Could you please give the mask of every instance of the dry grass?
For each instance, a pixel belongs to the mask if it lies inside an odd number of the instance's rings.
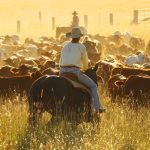
[[[56,149],[61,150],[71,149],[75,150],[82,149],[88,150],[90,149],[97,150],[101,149],[108,150],[133,150],[137,149],[142,150],[150,150],[150,131],[149,127],[150,123],[150,110],[146,108],[142,108],[138,110],[132,110],[127,106],[123,105],[111,104],[109,98],[104,95],[101,95],[103,102],[107,107],[107,112],[102,115],[102,120],[99,129],[95,128],[90,124],[86,124],[84,123],[76,127],[68,123],[65,127],[64,122],[60,122],[52,126],[47,124],[49,119],[50,119],[50,115],[47,113],[44,114],[42,119],[35,128],[29,127],[27,122],[28,112],[28,106],[26,102],[19,103],[18,101],[12,102],[7,101],[4,105],[0,104],[0,149],[42,149],[40,150],[49,149]]]
[[[107,108],[107,112],[102,115],[102,119],[99,130],[95,128],[90,124],[81,124],[76,128],[68,123],[65,127],[63,121],[53,126],[48,126],[47,124],[50,117],[46,112],[43,117],[43,118],[35,128],[29,127],[27,122],[28,114],[28,106],[26,101],[22,102],[23,103],[16,101],[12,102],[8,100],[4,103],[0,103],[0,149],[4,150],[23,149],[32,149],[39,150],[37,149],[45,150],[43,149],[62,150],[70,149],[77,150],[79,149],[84,150],[125,150],[150,150],[150,110],[147,108],[142,108],[136,111],[131,109],[127,106],[119,105],[110,103],[110,99],[104,94],[100,97],[102,97],[103,103]],[[36,38],[42,35],[50,36],[56,34],[51,31],[51,17],[56,15],[56,25],[64,26],[69,25],[71,18],[71,13],[75,8],[79,13],[81,20],[81,25],[83,25],[83,14],[89,14],[89,27],[88,29],[90,33],[98,33],[106,35],[111,34],[115,30],[128,31],[145,39],[146,40],[150,40],[150,31],[149,24],[142,24],[138,26],[129,26],[129,24],[132,19],[134,9],[141,8],[150,7],[150,3],[149,0],[138,0],[134,1],[126,0],[104,0],[106,1],[92,0],[84,1],[78,0],[74,1],[70,0],[35,0],[28,0],[24,1],[20,0],[6,0],[4,1],[0,0],[0,9],[1,11],[0,16],[1,20],[0,29],[1,34],[16,34],[16,20],[20,19],[22,21],[21,32],[20,36],[23,40],[26,36]],[[108,26],[108,15],[110,12],[114,12],[115,23],[113,27]],[[42,10],[43,17],[42,24],[39,24],[38,19],[38,11]],[[98,14],[100,14],[100,23],[98,20]]]

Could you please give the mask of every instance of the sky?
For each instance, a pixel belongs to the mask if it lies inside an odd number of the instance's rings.
[[[26,28],[25,32],[28,28],[34,28],[35,24],[39,23],[38,20],[38,12],[41,11],[42,13],[42,18],[43,24],[47,25],[47,29],[49,25],[50,27],[51,21],[51,17],[56,17],[56,21],[57,25],[60,25],[65,26],[70,24],[72,16],[72,13],[75,9],[79,14],[79,15],[81,22],[82,26],[83,24],[83,15],[87,14],[88,16],[89,14],[89,19],[90,25],[94,25],[98,23],[98,19],[100,18],[102,23],[103,22],[108,22],[108,19],[109,13],[114,13],[115,19],[115,21],[119,21],[119,19],[122,23],[124,20],[128,19],[128,23],[133,17],[133,10],[137,9],[146,8],[150,8],[150,0],[0,0],[0,31],[5,31],[5,33],[9,31],[15,32],[16,30],[16,22],[17,20],[21,20],[24,28]]]
[[[0,0],[0,15],[1,21],[6,20],[13,20],[19,18],[27,19],[33,16],[34,17],[39,10],[46,14],[50,16],[55,16],[64,17],[71,14],[73,10],[77,10],[81,15],[86,14],[92,15],[100,13],[102,14],[105,13],[111,13],[109,12],[118,13],[131,13],[134,9],[143,8],[150,8],[150,0]]]

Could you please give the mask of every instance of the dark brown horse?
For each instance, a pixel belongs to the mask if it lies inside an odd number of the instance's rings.
[[[35,122],[42,114],[42,113],[46,111],[52,114],[52,118],[56,117],[57,116],[61,117],[62,119],[66,121],[79,123],[84,122],[92,122],[93,118],[91,106],[91,97],[90,93],[84,90],[79,88],[75,88],[66,78],[54,75],[52,76],[44,76],[37,80],[32,86],[30,90],[29,101],[29,107],[30,115],[29,120]],[[97,83],[97,77],[96,72],[98,68],[97,64],[94,68],[91,68],[85,71],[84,73],[88,76],[96,83]]]

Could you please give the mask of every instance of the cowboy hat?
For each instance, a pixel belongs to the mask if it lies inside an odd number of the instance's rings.
[[[76,15],[79,14],[75,11],[71,14],[75,15],[76,13]]]
[[[66,33],[66,37],[71,38],[81,38],[79,37],[83,36],[83,34],[80,29],[79,27],[73,27],[71,32]]]

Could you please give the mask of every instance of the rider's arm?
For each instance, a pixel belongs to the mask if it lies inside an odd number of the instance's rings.
[[[81,59],[83,67],[83,71],[84,70],[88,69],[88,57],[85,45],[82,52],[82,58]]]
[[[59,68],[62,64],[62,56],[63,48],[60,53],[59,66]]]

